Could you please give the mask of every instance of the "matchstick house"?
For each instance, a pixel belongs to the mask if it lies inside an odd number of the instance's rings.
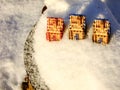
[[[99,19],[101,20],[94,20],[93,25],[93,33],[92,38],[93,42],[101,43],[104,44],[108,44],[108,43],[110,39],[110,24],[108,20],[101,19],[103,20]]]
[[[62,39],[64,30],[64,22],[62,18],[60,18],[48,17],[47,20],[47,26],[46,39],[49,41],[58,41]]]
[[[69,23],[70,21],[69,30],[69,39],[74,40],[78,40],[86,38],[85,37],[85,24],[86,26],[85,21],[86,17],[82,15],[70,15],[70,18]]]

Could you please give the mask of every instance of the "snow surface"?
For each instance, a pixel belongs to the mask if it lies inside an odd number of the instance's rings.
[[[120,25],[118,21],[119,18],[115,16],[111,10],[111,8],[115,6],[113,5],[112,4],[112,0],[81,0],[51,0],[51,2],[48,1],[50,0],[46,0],[45,3],[48,7],[47,11],[41,16],[36,27],[34,38],[35,40],[34,47],[35,51],[34,56],[39,68],[40,73],[42,77],[45,81],[48,86],[51,90],[120,90],[120,82],[119,78],[120,74],[120,60],[119,62],[120,56]],[[88,37],[86,39],[78,41],[73,41],[68,39],[68,31],[69,15],[72,14],[81,14],[86,16],[87,18]],[[91,39],[92,35],[92,28],[91,26],[94,19],[97,19],[95,18],[108,19],[111,23],[111,27],[112,33],[111,40],[109,44],[104,46],[105,45],[94,44]],[[60,17],[64,18],[66,25],[66,30],[65,32],[62,40],[58,42],[51,42],[47,41],[45,37],[47,21],[46,17],[50,17],[48,16],[56,17]],[[117,11],[116,14],[118,14]],[[120,10],[115,10],[118,11]]]
[[[36,39],[35,47],[36,51],[35,56],[40,68],[40,73],[44,79],[51,90],[109,90],[120,90],[120,82],[119,78],[120,74],[120,60],[119,62],[120,54],[120,25],[119,27],[120,20],[119,16],[120,10],[119,0],[61,0],[45,0],[44,2],[48,7],[48,9],[41,18],[40,13],[42,5],[42,0],[0,0],[0,65],[0,90],[21,90],[20,85],[22,81],[25,74],[24,62],[23,57],[23,53],[24,43],[28,34],[38,19],[40,17],[37,28],[35,35],[35,41]],[[68,18],[71,13],[83,14],[87,16],[87,22],[89,33],[88,31],[88,36],[85,40],[77,41],[72,41],[68,40],[67,29],[62,40],[59,42],[48,42],[45,40],[46,24],[46,16],[52,16],[63,17],[65,20],[65,22],[68,26]],[[104,17],[110,20],[112,27],[111,26],[112,32],[112,37],[109,45],[103,46],[104,45],[93,44],[91,41],[91,35],[92,33],[91,24],[95,18],[99,18],[97,17],[102,18]]]
[[[21,90],[20,86],[26,73],[25,71],[24,64],[23,55],[23,51],[24,45],[26,38],[28,35],[31,29],[38,19],[40,15],[40,12],[42,7],[41,3],[42,4],[40,0],[0,0],[0,90]]]

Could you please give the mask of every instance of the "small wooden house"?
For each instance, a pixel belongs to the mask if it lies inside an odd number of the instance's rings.
[[[86,38],[85,37],[85,24],[86,26],[85,21],[86,17],[82,15],[70,15],[70,18],[69,23],[70,21],[69,30],[69,39],[74,40],[78,40]]]
[[[95,20],[93,23],[93,33],[92,38],[93,42],[101,43],[104,44],[108,44],[108,43],[110,39],[110,24],[108,20]]]
[[[60,18],[48,17],[47,20],[47,26],[46,39],[49,41],[58,41],[62,39],[64,30],[64,22],[62,18]]]

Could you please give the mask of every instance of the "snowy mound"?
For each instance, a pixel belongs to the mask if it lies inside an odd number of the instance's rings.
[[[26,74],[24,64],[24,58],[23,53],[24,45],[26,38],[29,33],[31,29],[38,19],[39,15],[40,15],[40,11],[43,6],[41,5],[43,4],[42,1],[38,0],[0,0],[0,90],[21,90],[21,84],[24,79],[24,77]]]
[[[120,38],[119,33],[120,35],[120,28],[119,24],[109,9],[104,2],[104,0],[101,1],[97,0],[75,0],[71,1],[67,0],[55,1],[57,0],[51,0],[51,4],[46,0],[46,5],[48,6],[48,10],[41,16],[38,23],[36,27],[34,38],[35,39],[34,48],[35,51],[34,56],[36,61],[38,65],[39,70],[42,77],[45,81],[48,86],[51,90],[118,90],[120,89],[118,85],[120,85],[120,83],[118,79],[120,74],[119,72],[120,58],[120,44],[119,42]],[[69,14],[82,14],[86,16],[87,18],[87,28],[89,32],[87,33],[88,37],[86,39],[78,41],[73,41],[68,39],[68,29],[67,27],[62,40],[58,42],[50,42],[46,40],[46,36],[45,36],[47,24],[47,17],[51,16],[54,17],[60,17],[64,18],[66,25],[68,25],[69,21]],[[109,44],[105,46],[97,44],[93,44],[91,39],[92,35],[92,29],[91,25],[94,19],[96,19],[97,18],[103,18],[108,19],[111,23],[112,36]]]

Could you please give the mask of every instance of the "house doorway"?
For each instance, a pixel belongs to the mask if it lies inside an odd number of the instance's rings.
[[[75,34],[74,38],[75,40],[79,40],[79,34]]]

